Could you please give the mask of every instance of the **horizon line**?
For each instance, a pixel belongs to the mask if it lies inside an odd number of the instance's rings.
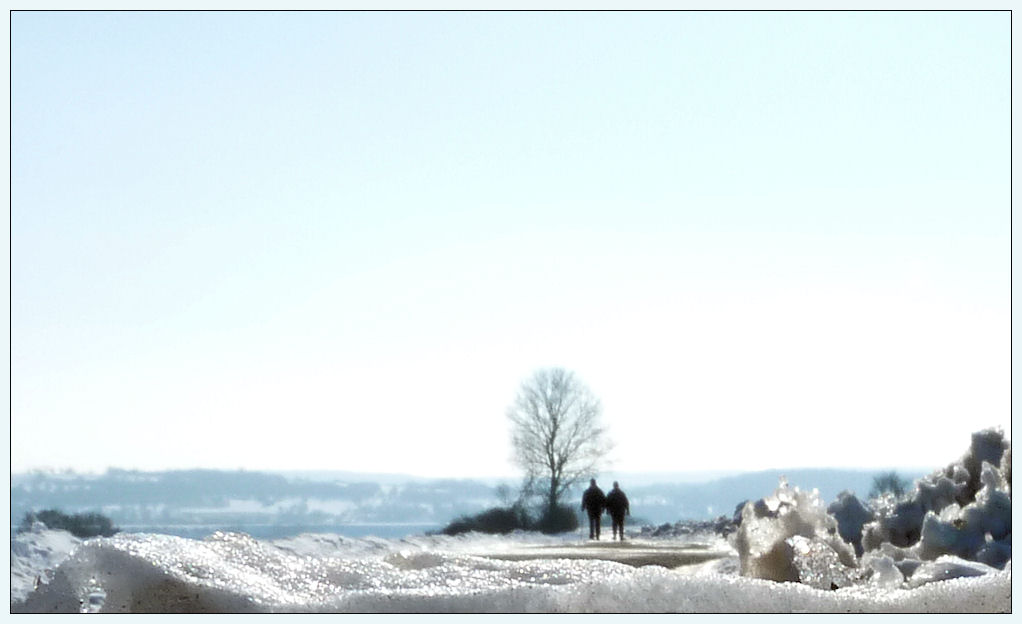
[[[10,472],[11,477],[38,474],[53,476],[68,474],[79,476],[101,476],[111,472],[119,472],[147,474],[202,471],[230,473],[257,473],[299,476],[303,474],[348,475],[388,478],[407,478],[421,480],[521,481],[521,475],[475,475],[471,476],[425,475],[406,472],[387,472],[371,470],[336,469],[310,469],[300,468],[290,469],[262,468],[226,468],[193,466],[152,469],[127,468],[109,466],[100,470],[78,469],[67,467],[34,467]],[[794,466],[740,469],[668,470],[640,470],[600,471],[595,473],[595,478],[608,478],[613,474],[640,477],[646,476],[691,475],[715,475],[719,478],[756,473],[813,470],[850,471],[855,472],[898,471],[927,474],[943,467],[899,466],[888,465],[884,466]]]

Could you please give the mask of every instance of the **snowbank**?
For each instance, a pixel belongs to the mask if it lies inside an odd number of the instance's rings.
[[[36,522],[30,530],[17,534],[11,541],[11,603],[22,600],[38,585],[48,583],[52,577],[53,571],[83,541],[62,530],[49,530],[41,523]]]
[[[844,493],[825,510],[816,492],[804,492],[783,482],[773,495],[743,506],[740,527],[731,540],[739,554],[741,575],[776,581],[800,582],[823,590],[869,584],[895,589],[912,588],[952,578],[984,576],[1011,566],[1011,446],[1000,430],[986,430],[973,434],[970,450],[958,461],[916,482],[913,494],[901,501],[889,496],[866,506],[850,493]]]
[[[707,571],[699,575],[687,575],[658,566],[634,567],[606,561],[553,559],[511,562],[456,553],[460,550],[485,548],[486,541],[471,537],[458,543],[417,544],[406,541],[380,545],[373,555],[355,554],[366,544],[353,544],[335,556],[328,550],[297,555],[277,545],[238,534],[220,534],[201,541],[158,535],[123,535],[83,543],[58,570],[52,581],[12,608],[17,611],[46,612],[100,611],[105,612],[594,612],[978,612],[1010,609],[1010,570],[928,584],[916,589],[861,585],[829,592],[798,583],[778,583]]]

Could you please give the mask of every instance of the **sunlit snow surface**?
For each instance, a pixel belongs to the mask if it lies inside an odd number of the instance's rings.
[[[560,538],[524,534],[501,537],[471,535],[459,538],[435,536],[400,540],[350,539],[328,535],[310,535],[268,543],[235,533],[217,534],[201,541],[163,535],[131,534],[86,541],[58,568],[51,581],[13,609],[37,612],[318,612],[864,612],[980,612],[1010,610],[1010,568],[976,577],[930,583],[915,589],[889,589],[869,584],[829,592],[796,583],[779,583],[736,576],[735,556],[675,570],[657,566],[636,567],[611,561],[556,559],[509,561],[481,556],[477,553],[510,554],[526,552],[539,546],[584,547],[576,536]]]
[[[849,493],[825,508],[817,493],[781,483],[773,494],[742,506],[739,530],[728,541],[711,534],[613,544],[586,542],[578,534],[552,537],[522,532],[506,536],[423,536],[392,540],[314,534],[263,542],[241,533],[218,533],[203,540],[151,534],[125,534],[79,542],[65,533],[36,528],[12,539],[12,612],[413,612],[712,612],[938,612],[1009,612],[1011,608],[1011,445],[998,430],[974,433],[971,448],[959,461],[916,482],[914,491],[899,501],[880,499],[867,508]]]
[[[39,584],[49,582],[54,571],[82,541],[65,531],[47,530],[43,523],[37,523],[28,531],[20,532],[11,541],[11,603],[22,600]]]

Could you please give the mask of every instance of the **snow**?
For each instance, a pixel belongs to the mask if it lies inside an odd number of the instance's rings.
[[[18,533],[11,541],[11,603],[22,600],[39,584],[49,582],[54,569],[82,542],[66,531],[48,530],[41,522],[36,522],[29,531]]]
[[[901,501],[883,497],[870,508],[846,491],[825,510],[816,491],[805,492],[782,481],[773,495],[744,505],[741,511],[741,523],[732,541],[739,556],[741,575],[777,581],[798,582],[821,589],[835,589],[866,584],[888,588],[917,588],[936,581],[986,575],[1010,566],[1011,546],[1010,446],[1000,430],[985,430],[972,435],[972,446],[959,461],[916,482],[913,494]]]
[[[353,538],[330,534],[308,534],[269,542],[238,533],[217,533],[203,540],[153,534],[123,534],[84,541],[38,526],[12,539],[12,612],[545,612],[778,612],[974,613],[1011,611],[1010,445],[999,431],[974,434],[972,447],[962,459],[917,482],[914,492],[903,500],[881,499],[864,503],[846,492],[826,508],[815,491],[803,491],[782,481],[774,493],[741,508],[741,524],[729,540],[707,533],[661,539],[639,537],[623,543],[586,543],[576,534],[553,536],[519,532],[510,535],[414,536],[401,539]],[[681,567],[645,564],[669,551],[671,555],[702,554]]]
[[[292,539],[286,544],[258,541],[241,534],[218,534],[201,542],[171,536],[135,534],[84,542],[59,569],[53,579],[14,610],[73,612],[427,612],[870,612],[960,612],[1004,610],[1010,607],[1010,571],[984,570],[981,576],[930,582],[916,589],[858,585],[836,591],[820,590],[801,583],[778,583],[705,569],[701,574],[688,574],[658,566],[635,567],[602,560],[541,559],[509,561],[461,553],[490,549],[496,545],[490,536],[412,540],[348,540],[336,537],[316,543],[314,538]],[[506,552],[535,546],[536,541],[557,546],[557,540],[528,535],[515,537],[499,547]],[[935,578],[954,565],[943,562],[925,573]],[[559,541],[565,548],[577,539]]]

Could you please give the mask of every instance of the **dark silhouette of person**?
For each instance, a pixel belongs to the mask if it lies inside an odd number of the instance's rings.
[[[588,513],[590,529],[590,539],[600,540],[600,531],[601,517],[603,513],[606,501],[604,493],[597,485],[595,479],[591,479],[590,486],[583,495],[581,508]]]
[[[615,481],[613,484],[613,489],[606,495],[605,502],[606,509],[612,520],[612,540],[616,537],[623,541],[624,539],[624,533],[623,528],[625,515],[630,515],[629,503],[627,497],[623,491],[619,488],[619,484]]]

